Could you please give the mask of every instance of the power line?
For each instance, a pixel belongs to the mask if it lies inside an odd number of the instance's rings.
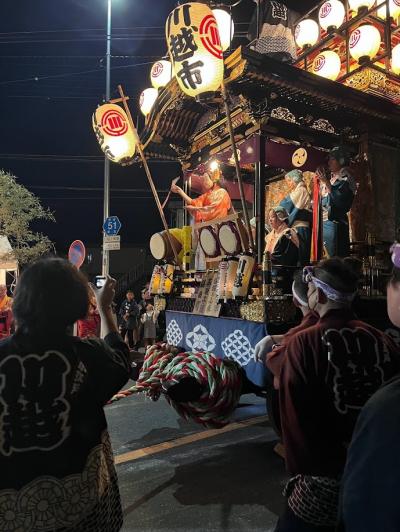
[[[73,76],[82,75],[93,73],[104,72],[104,68],[98,68],[84,71],[69,73],[58,74],[43,76],[37,76],[23,79],[2,81],[1,80],[0,85],[5,85],[9,84],[22,83],[30,81],[37,82],[42,80],[62,78]],[[153,61],[149,62],[146,62],[127,65],[122,65],[116,66],[111,68],[111,70],[115,70],[129,68],[139,67],[143,66],[152,65]]]

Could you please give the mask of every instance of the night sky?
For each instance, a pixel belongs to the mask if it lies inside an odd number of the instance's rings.
[[[103,158],[91,128],[91,116],[98,103],[102,102],[105,89],[105,45],[106,0],[2,0],[0,15],[0,105],[1,127],[0,168],[14,174],[55,213],[56,224],[48,223],[39,227],[55,242],[59,252],[64,252],[72,240],[79,238],[89,245],[100,245],[103,207]],[[150,86],[149,75],[151,64],[166,53],[164,26],[167,15],[177,5],[175,0],[113,0],[112,81],[112,97],[116,97],[116,87],[120,82],[132,100],[130,107],[134,118],[139,112],[137,103],[140,91]],[[162,227],[143,170],[138,166],[123,168],[111,164],[111,214],[119,216],[123,225],[121,236],[123,242],[143,246],[147,244],[150,235]],[[157,188],[162,192],[180,171],[176,164],[151,164]],[[255,5],[252,0],[243,0],[232,12],[239,31],[244,36]],[[307,9],[314,1],[287,2],[297,9]],[[139,125],[143,126],[144,120],[141,114]],[[234,44],[246,42],[239,38]]]

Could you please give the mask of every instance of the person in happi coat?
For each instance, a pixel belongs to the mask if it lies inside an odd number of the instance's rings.
[[[11,331],[13,317],[12,312],[12,307],[13,299],[7,295],[7,287],[5,284],[1,284],[0,287],[0,338],[6,337],[10,335]]]
[[[268,222],[271,229],[266,238],[266,243],[265,252],[270,252],[272,263],[276,265],[287,266],[296,266],[298,261],[299,239],[295,230],[289,227],[288,222],[289,215],[283,207],[279,206],[269,209],[268,216]]]
[[[355,180],[349,168],[350,159],[345,149],[337,147],[330,151],[328,164],[329,170],[321,168],[317,169],[317,174],[320,180],[320,190],[323,224],[323,242],[327,253],[329,257],[337,256],[342,257],[349,256],[350,250],[349,223],[348,214],[351,208],[354,198],[356,190],[356,185]]]
[[[286,173],[285,178],[291,190],[289,194],[279,203],[289,213],[288,221],[288,225],[293,228],[297,232],[299,239],[299,265],[304,266],[310,262],[311,239],[312,209],[311,202],[311,197],[303,178],[303,174],[300,170],[296,169]]]
[[[400,350],[391,338],[373,327],[357,319],[351,307],[357,293],[358,276],[346,260],[338,257],[321,261],[316,267],[308,266],[304,268],[304,279],[308,284],[308,307],[319,315],[318,323],[293,336],[286,345],[284,362],[281,367],[279,378],[279,395],[281,422],[286,465],[291,478],[285,489],[287,500],[286,508],[277,525],[276,532],[334,532],[338,523],[339,493],[348,448],[359,412],[375,391],[400,371]]]

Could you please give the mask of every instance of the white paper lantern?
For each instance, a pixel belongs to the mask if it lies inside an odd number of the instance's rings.
[[[389,11],[390,17],[391,17],[395,20],[396,24],[400,16],[400,0],[389,0]],[[386,10],[386,5],[384,5],[377,10],[377,14],[380,18],[385,20],[387,15]]]
[[[129,165],[133,163],[137,142],[137,138],[130,124],[127,116],[125,112],[120,106],[113,104],[105,104],[98,107],[93,115],[92,120],[93,129],[95,133],[100,146],[108,159],[123,166]]]
[[[367,10],[371,9],[374,5],[375,4],[375,0],[349,0],[349,6],[352,11],[358,12],[361,10]]]
[[[379,52],[381,41],[381,36],[379,31],[375,26],[369,25],[362,25],[351,33],[349,43],[349,51],[352,58],[362,63],[369,59],[373,59]]]
[[[298,46],[302,48],[310,47],[317,43],[319,36],[319,28],[318,23],[311,19],[304,19],[296,26],[295,35],[295,39]]]
[[[223,80],[224,70],[223,53],[217,21],[212,11],[206,4],[198,2],[189,2],[175,8],[169,16],[166,25],[166,37],[174,74],[182,91],[192,98],[204,93],[217,91],[221,86]]]
[[[228,11],[221,9],[213,9],[212,12],[214,15],[217,22],[221,42],[222,50],[225,51],[230,47],[234,34],[235,26],[232,17]]]
[[[240,298],[244,298],[247,296],[252,278],[255,265],[255,258],[251,255],[247,253],[244,253],[240,255],[235,281],[232,289],[232,293],[233,299]]]
[[[171,61],[161,60],[153,64],[151,71],[150,77],[153,88],[158,89],[166,86],[172,78],[172,66]]]
[[[392,50],[392,56],[391,63],[392,69],[395,74],[400,75],[400,44],[397,44]]]
[[[148,88],[143,91],[140,96],[139,103],[140,109],[142,113],[146,116],[150,113],[153,106],[158,96],[158,90],[154,88]]]
[[[312,69],[313,73],[322,77],[332,80],[336,80],[340,74],[341,68],[341,61],[339,56],[336,52],[329,50],[325,50],[316,56],[313,62]]]
[[[319,11],[319,22],[322,28],[326,31],[333,29],[339,28],[343,24],[345,17],[345,8],[342,2],[338,0],[329,0],[322,5]]]

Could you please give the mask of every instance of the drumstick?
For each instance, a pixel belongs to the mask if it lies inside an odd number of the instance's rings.
[[[172,186],[176,184],[180,179],[180,177],[177,177],[172,180],[170,189],[166,198],[162,205],[162,206],[163,211],[168,202],[171,195],[171,190]]]

